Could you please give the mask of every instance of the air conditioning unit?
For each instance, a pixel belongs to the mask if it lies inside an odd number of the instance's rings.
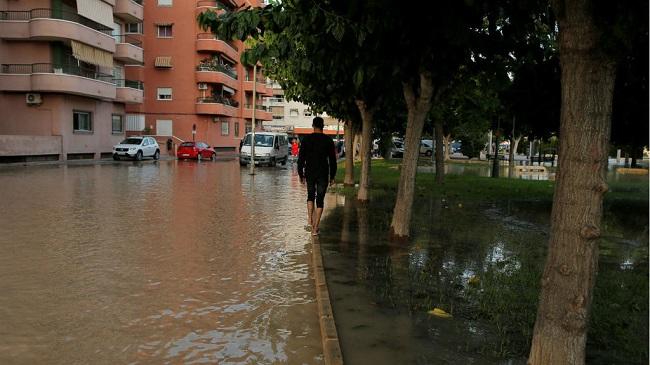
[[[26,104],[31,105],[38,105],[42,104],[42,99],[41,94],[37,93],[27,93],[26,96]]]
[[[213,117],[213,120],[211,120],[215,123],[220,122],[220,118],[218,117]]]
[[[198,89],[201,90],[207,90],[208,88],[208,84],[206,83],[198,83]]]

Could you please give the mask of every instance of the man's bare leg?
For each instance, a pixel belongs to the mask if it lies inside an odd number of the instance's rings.
[[[308,222],[308,223],[311,228],[313,228],[313,218],[314,206],[314,202],[312,201],[308,201],[307,204]]]
[[[316,211],[316,213],[315,222],[312,227],[312,232],[318,232],[319,228],[319,225],[321,218],[323,210],[323,208],[318,208],[317,206]]]

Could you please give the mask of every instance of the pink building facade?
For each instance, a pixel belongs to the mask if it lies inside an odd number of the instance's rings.
[[[272,119],[272,114],[263,106],[262,97],[272,96],[272,87],[268,85],[262,73],[258,71],[258,82],[254,86],[252,69],[241,64],[240,57],[244,46],[242,42],[218,39],[212,34],[198,26],[197,15],[205,11],[233,11],[245,1],[224,0],[218,1],[190,0],[150,0],[145,3],[145,20],[143,24],[144,65],[128,67],[126,74],[134,78],[143,77],[147,84],[144,104],[127,106],[128,118],[139,121],[138,127],[126,133],[137,133],[143,128],[145,134],[154,134],[160,143],[170,139],[175,147],[179,142],[196,140],[205,142],[217,150],[228,150],[235,151],[246,131],[250,129],[254,106],[258,128],[262,125],[262,121]],[[246,5],[259,6],[259,1],[246,1]],[[253,90],[255,86],[257,102],[253,102]]]
[[[142,105],[144,98],[142,79],[127,79],[125,69],[131,65],[142,65],[144,58],[142,44],[138,38],[126,34],[127,30],[142,22],[144,18],[144,9],[138,0],[0,0],[0,162],[13,162],[37,160],[97,159],[111,157],[112,146],[124,138],[127,126],[126,113],[127,105]]]

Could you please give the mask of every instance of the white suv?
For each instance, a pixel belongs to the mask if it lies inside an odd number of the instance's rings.
[[[134,137],[128,137],[119,144],[113,147],[113,159],[118,160],[122,157],[128,157],[139,161],[144,157],[151,157],[155,160],[158,160],[160,156],[160,151],[159,146],[154,138],[150,137],[132,136]]]

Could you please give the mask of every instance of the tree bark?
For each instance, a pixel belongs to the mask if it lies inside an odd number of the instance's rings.
[[[437,184],[442,184],[444,181],[444,166],[445,156],[443,150],[444,140],[444,136],[443,121],[439,118],[434,118],[435,140],[435,167],[436,175],[435,180]],[[448,150],[448,145],[446,149]]]
[[[402,161],[401,170],[397,194],[391,225],[391,234],[393,238],[400,239],[404,239],[408,238],[412,211],[412,206],[414,195],[415,181],[421,136],[424,125],[425,119],[432,105],[433,93],[433,85],[430,73],[421,72],[419,82],[419,94],[410,83],[403,83],[403,90],[406,103],[408,109],[404,156]]]
[[[372,137],[372,130],[373,112],[363,100],[356,100],[355,102],[359,110],[362,119],[361,142],[361,162],[362,160],[360,179],[359,189],[357,193],[357,199],[361,202],[367,202],[369,199],[369,193],[368,189],[370,184],[369,180],[370,176],[371,157]]]
[[[354,186],[355,183],[354,178],[354,143],[355,129],[353,124],[351,121],[347,121],[345,127],[344,135],[345,141],[345,165],[344,186]]]
[[[449,135],[444,136],[444,161],[449,161],[450,159],[451,144],[452,140],[450,133]]]
[[[355,154],[354,152],[355,160],[360,160],[361,156],[360,149],[361,137],[361,133],[357,130],[355,135],[354,142],[354,148]]]
[[[599,51],[600,32],[596,28],[589,12],[589,1],[564,1],[553,2],[554,11],[559,21],[559,41],[561,68],[562,100],[560,128],[559,163],[552,210],[548,254],[543,276],[538,310],[528,364],[584,364],[587,325],[598,261],[598,239],[601,234],[600,230],[603,196],[607,190],[606,173],[615,72],[615,63]]]

